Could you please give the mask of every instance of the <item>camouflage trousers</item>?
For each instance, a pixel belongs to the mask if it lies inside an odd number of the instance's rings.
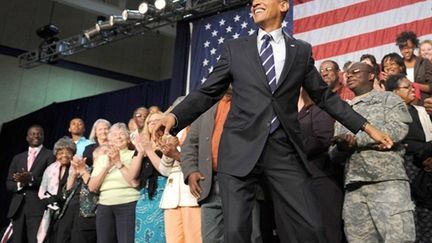
[[[409,181],[395,180],[363,185],[356,189],[346,191],[343,208],[344,229],[348,242],[353,243],[374,243],[383,242],[390,243],[415,242],[414,205],[411,199]]]

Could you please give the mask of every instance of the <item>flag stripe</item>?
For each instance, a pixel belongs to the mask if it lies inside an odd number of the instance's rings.
[[[398,25],[393,27],[375,31],[368,33],[354,36],[320,45],[313,46],[313,51],[315,59],[322,59],[343,54],[348,53],[381,45],[390,43],[394,43],[397,35],[401,32],[407,30],[415,30],[418,36],[423,35],[430,33],[432,24],[432,18],[428,18],[426,19],[420,20],[409,23]]]
[[[430,8],[430,1],[428,2],[422,2],[395,9],[391,11],[387,11],[380,13],[337,24],[327,27],[304,32],[299,34],[295,34],[296,38],[305,40],[312,44],[313,46],[323,44],[334,41],[351,37],[354,35],[359,35],[369,33],[369,32],[381,29],[390,28],[397,25],[408,23],[421,19],[425,19],[431,16],[430,12],[424,10]],[[408,14],[410,13],[417,13],[415,14]]]
[[[356,3],[367,1],[368,0],[315,0],[299,5],[295,5],[293,15],[294,13],[294,20],[299,19],[315,15],[336,9],[341,8],[352,5]]]
[[[298,5],[303,4],[314,0],[293,0],[294,5]]]
[[[373,55],[377,58],[377,62],[380,63],[381,60],[384,55],[388,53],[394,52],[399,53],[399,49],[398,48],[394,43],[379,46],[375,46],[370,48],[357,51],[348,53],[344,53],[341,55],[333,56],[325,58],[333,60],[342,66],[343,64],[349,60],[354,61],[358,61],[363,54],[369,54]],[[423,40],[426,39],[432,39],[432,34],[427,34],[429,35],[418,36],[418,38]],[[319,65],[324,59],[317,59],[315,64]]]
[[[294,33],[298,34],[304,32],[340,23],[359,18],[405,6],[420,2],[425,2],[425,0],[407,0],[403,1],[385,0],[378,1],[374,0],[371,0],[366,2],[362,2],[352,5],[315,15],[295,20],[294,25]]]

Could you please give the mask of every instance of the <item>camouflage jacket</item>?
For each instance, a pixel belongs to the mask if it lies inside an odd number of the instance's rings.
[[[408,125],[412,120],[405,104],[400,97],[391,92],[381,92],[373,90],[364,95],[356,97],[350,102],[354,110],[364,117],[374,126],[389,135],[396,145],[389,151],[380,151],[376,149],[377,143],[373,140],[364,132],[360,131],[356,134],[357,148],[349,157],[345,166],[345,185],[357,182],[375,182],[391,180],[408,180],[405,170],[403,157],[405,153],[404,145],[401,142],[408,133]],[[340,134],[349,133],[351,132],[339,123],[335,124],[335,136]],[[338,150],[334,145],[331,149]]]

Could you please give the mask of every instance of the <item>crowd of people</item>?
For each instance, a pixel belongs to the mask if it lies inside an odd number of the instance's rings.
[[[28,150],[15,156],[10,165],[6,186],[14,194],[8,213],[13,229],[12,242],[120,242],[178,243],[249,242],[259,243],[274,242],[432,242],[432,123],[429,115],[432,111],[432,43],[429,39],[420,42],[413,31],[402,32],[395,39],[401,53],[388,53],[378,63],[375,56],[368,54],[344,64],[342,70],[334,60],[322,61],[317,71],[310,57],[310,46],[285,35],[281,30],[281,24],[289,7],[287,1],[253,1],[251,9],[255,22],[261,27],[257,35],[227,43],[218,66],[199,90],[179,99],[164,113],[157,106],[136,108],[127,125],[99,119],[94,122],[88,139],[84,137],[85,125],[81,118],[73,118],[69,124],[69,134],[56,142],[52,151],[44,147],[44,129],[38,125],[29,126],[27,133]],[[243,66],[252,59],[238,53],[244,48],[258,48],[255,71]],[[282,66],[290,62],[292,72]],[[274,50],[287,56],[273,55]],[[270,11],[263,17],[262,11]]]

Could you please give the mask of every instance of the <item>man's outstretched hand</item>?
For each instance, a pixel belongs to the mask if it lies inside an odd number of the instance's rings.
[[[381,150],[391,149],[392,148],[394,144],[392,140],[389,135],[379,130],[372,125],[368,123],[365,127],[364,131],[374,140],[379,143],[379,144],[378,148]]]
[[[153,140],[157,142],[162,140],[162,137],[165,135],[169,135],[171,130],[176,124],[176,120],[175,116],[171,113],[167,113],[169,114],[165,114],[160,121],[156,124],[152,133]]]

